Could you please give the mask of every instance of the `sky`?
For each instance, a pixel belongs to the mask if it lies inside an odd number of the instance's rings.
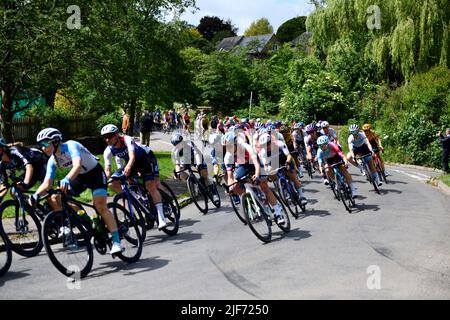
[[[273,28],[275,34],[280,25],[288,20],[297,16],[306,16],[314,10],[314,6],[309,4],[309,0],[196,0],[196,6],[201,9],[192,14],[190,9],[187,13],[185,13],[179,17],[196,27],[199,23],[201,18],[205,16],[217,16],[226,22],[229,18],[232,24],[238,28],[238,35],[242,35],[252,22],[264,17],[268,19]]]

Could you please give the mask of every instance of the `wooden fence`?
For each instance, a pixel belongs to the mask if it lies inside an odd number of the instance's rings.
[[[89,136],[99,136],[96,126],[96,118],[92,117],[86,117],[82,118],[65,119],[48,125],[48,127],[54,127],[58,129],[62,132],[64,141],[66,140]],[[13,136],[15,142],[22,142],[26,145],[32,145],[36,144],[36,137],[39,131],[43,128],[38,120],[39,119],[23,118],[13,120]]]

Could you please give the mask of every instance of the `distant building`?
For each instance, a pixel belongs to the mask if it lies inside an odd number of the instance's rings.
[[[313,33],[308,32],[304,32],[293,40],[291,41],[291,45],[292,47],[296,47],[308,54],[310,54],[312,51],[312,47],[310,41],[312,34]]]
[[[249,53],[254,56],[261,57],[265,56],[270,53],[278,50],[281,45],[275,34],[264,34],[266,35],[251,36],[247,37],[243,36],[229,37],[223,39],[216,47],[216,51],[230,51],[236,48],[249,48]]]

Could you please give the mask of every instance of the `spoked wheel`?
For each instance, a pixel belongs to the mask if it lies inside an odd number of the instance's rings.
[[[188,189],[190,193],[192,199],[197,208],[204,214],[206,214],[208,210],[208,199],[205,191],[198,180],[195,178],[189,177],[187,180]]]
[[[243,195],[241,200],[245,217],[248,225],[257,238],[266,243],[270,242],[272,236],[271,223],[263,207],[259,205],[259,203],[253,201],[251,195],[247,193]]]
[[[132,215],[134,218],[139,227],[139,233],[141,237],[142,241],[144,241],[146,236],[147,229],[151,229],[153,226],[153,224],[147,226],[147,222],[141,211],[137,208],[135,204],[130,201],[128,201],[126,194],[122,192],[117,194],[114,197],[113,202],[125,208],[130,215]]]
[[[344,184],[342,182],[338,181],[335,183],[337,183],[336,190],[339,196],[339,198],[342,202],[344,205],[346,210],[350,213],[352,212],[349,203],[347,202],[347,198],[345,194],[345,190],[344,189],[346,188]]]
[[[178,212],[179,217],[180,215],[180,207],[177,198],[172,190],[168,185],[168,184],[163,181],[160,181],[161,189],[170,195],[172,199],[173,200]]]
[[[93,249],[90,240],[91,236],[82,224],[71,214],[61,211],[52,211],[45,218],[42,228],[42,239],[47,253],[52,263],[60,272],[66,276],[71,276],[75,274],[79,274],[80,278],[85,278],[93,266]],[[56,236],[55,231],[59,233]]]
[[[294,192],[290,192],[290,187],[286,184],[289,182],[283,182],[279,178],[276,189],[278,193],[285,205],[288,210],[296,220],[299,216],[301,211],[305,211],[302,208],[298,199],[298,195],[293,189],[292,191]]]
[[[312,179],[313,177],[313,171],[311,163],[309,160],[306,160],[305,162],[305,166],[309,177]]]
[[[6,239],[5,241],[9,242],[11,250],[22,256],[29,257],[35,256],[42,250],[43,246],[41,235],[41,223],[39,217],[34,214],[31,207],[25,205],[25,218],[23,215],[18,201],[14,200],[7,200],[2,203],[0,207],[0,230],[4,231]]]
[[[286,207],[286,206],[277,193],[273,192],[275,193],[273,193],[276,198],[278,203],[281,205],[281,209],[280,213],[284,220],[284,224],[280,224],[276,223],[279,228],[283,231],[287,233],[288,232],[291,230],[291,226],[288,210]]]
[[[242,208],[241,205],[242,201],[239,196],[235,195],[230,195],[230,201],[235,212],[239,220],[246,225],[247,223],[247,222],[244,215],[239,211],[240,207]],[[239,197],[239,203],[236,203],[236,201],[235,197]]]
[[[112,213],[116,221],[122,248],[124,249],[122,252],[117,254],[120,259],[128,263],[132,263],[138,261],[141,255],[143,243],[142,242],[142,238],[140,234],[140,227],[134,216],[133,216],[122,206],[116,203],[108,203],[108,208]]]
[[[10,245],[6,239],[6,238],[5,234],[1,231],[0,232],[0,277],[1,277],[5,274],[6,274],[10,267],[12,260],[12,251]]]
[[[166,220],[167,225],[161,230],[169,235],[176,235],[178,231],[179,227],[180,214],[175,204],[177,200],[174,200],[172,196],[161,190],[160,191],[162,199],[163,209]]]
[[[340,195],[337,190],[336,191],[337,186],[336,182],[330,179],[329,181],[329,185],[335,197],[339,202],[340,200]]]
[[[221,205],[221,200],[220,195],[217,188],[217,184],[214,182],[206,188],[208,188],[208,196],[209,198],[216,208],[219,208]],[[216,200],[214,200],[214,195],[218,196]]]

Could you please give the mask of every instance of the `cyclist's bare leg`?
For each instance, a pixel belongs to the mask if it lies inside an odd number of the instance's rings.
[[[94,206],[99,213],[102,217],[107,227],[110,232],[111,233],[117,230],[117,225],[112,213],[111,212],[108,208],[107,205],[107,197],[105,196],[96,196],[93,198],[93,202]]]
[[[155,204],[161,202],[161,195],[158,189],[159,184],[160,186],[160,181],[159,177],[155,177],[155,180],[146,181],[145,184],[145,186],[147,190],[152,198],[152,199]]]
[[[277,204],[277,200],[271,189],[270,189],[268,184],[266,180],[262,180],[259,185],[261,189],[265,194],[269,203],[273,206],[274,206]]]

